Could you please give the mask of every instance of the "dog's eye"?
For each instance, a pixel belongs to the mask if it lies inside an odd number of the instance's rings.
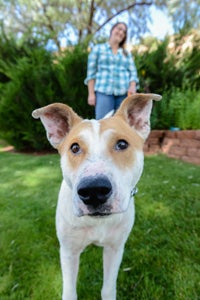
[[[81,151],[81,149],[78,143],[73,143],[70,148],[73,154],[79,154]]]
[[[127,149],[129,144],[128,143],[128,142],[122,139],[120,140],[118,140],[115,146],[115,150],[119,151]]]

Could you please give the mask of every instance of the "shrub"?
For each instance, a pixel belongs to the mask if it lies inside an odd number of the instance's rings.
[[[44,49],[38,47],[28,51],[25,56],[19,57],[15,62],[9,63],[4,67],[4,72],[9,80],[5,83],[1,84],[0,91],[1,95],[0,106],[1,137],[6,140],[18,150],[43,150],[51,148],[45,137],[44,130],[39,122],[35,121],[31,116],[31,112],[36,108],[47,105],[54,102],[61,102],[66,103],[73,107],[78,113],[85,117],[92,117],[93,110],[86,104],[87,90],[83,83],[86,73],[86,68],[87,52],[79,49],[81,47],[77,47],[72,51],[66,51],[61,57],[56,57]]]
[[[200,94],[199,90],[200,82],[200,78],[199,74],[200,70],[200,55],[199,46],[200,36],[198,31],[192,31],[184,36],[178,35],[174,37],[167,38],[162,42],[150,39],[144,40],[142,46],[135,47],[134,54],[140,80],[140,92],[151,92],[163,95],[163,100],[154,106],[151,118],[152,129],[168,129],[172,126],[181,128],[182,129],[200,129],[199,121],[200,107],[199,100]]]
[[[10,81],[11,79],[7,73],[7,71],[8,65],[17,63],[18,60],[23,57],[29,56],[30,50],[30,49],[34,49],[39,47],[38,41],[34,40],[28,40],[26,41],[22,44],[17,44],[16,40],[13,38],[7,39],[4,35],[0,35],[0,83],[4,83]]]
[[[137,67],[140,80],[140,91],[162,93],[170,90],[174,88],[194,88],[198,89],[200,85],[200,78],[199,74],[200,70],[200,36],[199,32],[194,30],[185,35],[179,35],[165,38],[163,42],[153,39],[154,40],[145,39],[140,45],[136,46],[133,52]]]
[[[33,49],[28,56],[20,58],[14,63],[7,65],[6,74],[11,80],[1,86],[0,114],[1,132],[1,136],[4,138],[18,150],[23,150],[34,149],[41,150],[48,147],[48,145],[43,136],[42,138],[43,132],[41,127],[38,122],[33,122],[31,115],[32,110],[36,108],[53,102],[54,98],[54,88],[52,84],[56,78],[54,78],[53,68],[51,55],[43,49]]]
[[[175,88],[171,91],[163,93],[163,98],[161,102],[157,103],[154,107],[151,119],[152,129],[168,129],[171,127],[177,127],[184,130],[187,129],[200,129],[200,91],[198,92],[195,90],[190,89],[183,90]]]
[[[169,40],[166,38],[162,43],[158,43],[156,49],[152,50],[150,49],[141,54],[135,50],[134,55],[137,67],[140,81],[140,92],[152,92],[160,94],[164,94],[162,92],[170,89],[175,86],[179,87],[182,85],[183,75],[180,69],[175,67],[175,58],[173,55],[169,55],[167,49]]]
[[[89,118],[93,117],[93,109],[87,105],[87,99],[88,93],[87,88],[84,84],[84,80],[86,76],[87,70],[87,61],[88,53],[86,47],[83,45],[79,45],[72,49],[67,49],[59,58],[58,56],[57,64],[55,64],[55,71],[59,86],[59,91],[56,92],[61,100],[71,106],[77,113],[85,118]]]

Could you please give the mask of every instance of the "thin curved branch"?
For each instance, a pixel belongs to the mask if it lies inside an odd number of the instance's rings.
[[[101,28],[102,28],[115,17],[123,12],[127,10],[129,10],[135,6],[138,6],[149,5],[149,6],[153,4],[153,2],[143,2],[139,3],[134,3],[120,10],[111,16],[102,24],[97,28],[93,34],[97,33]]]

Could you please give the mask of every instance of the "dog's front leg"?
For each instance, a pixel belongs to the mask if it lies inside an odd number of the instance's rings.
[[[60,252],[61,263],[63,279],[63,289],[62,300],[77,300],[76,286],[79,264],[80,253],[74,253],[67,251],[61,247]]]
[[[103,284],[102,293],[101,291],[102,300],[115,300],[116,298],[116,284],[118,273],[122,258],[124,249],[124,245],[121,245],[120,247],[116,249],[115,247],[104,247],[103,260],[104,277]]]

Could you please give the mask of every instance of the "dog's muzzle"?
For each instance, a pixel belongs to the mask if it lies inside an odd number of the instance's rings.
[[[110,197],[112,193],[112,186],[110,180],[105,176],[88,176],[90,177],[83,178],[78,185],[77,190],[78,195],[80,199],[85,205],[95,209],[102,206]]]

